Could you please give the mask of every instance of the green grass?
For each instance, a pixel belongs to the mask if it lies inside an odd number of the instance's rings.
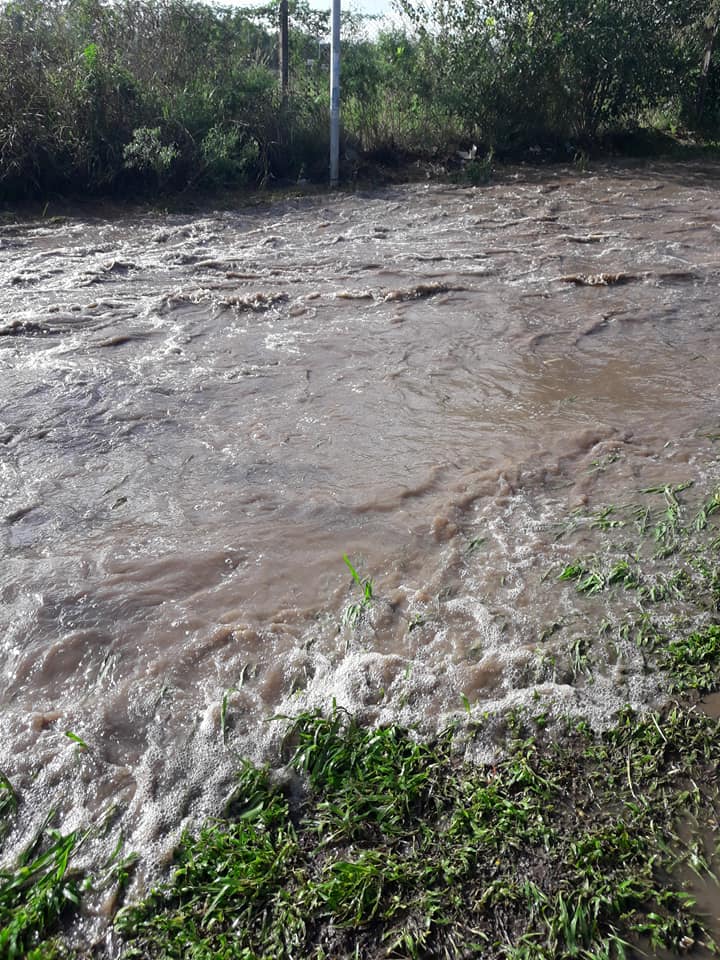
[[[0,770],[0,843],[2,843],[10,829],[14,815],[17,809],[17,797],[14,789],[8,778]]]
[[[353,580],[361,591],[361,599],[348,605],[345,610],[342,617],[342,625],[357,626],[361,622],[374,599],[374,592],[373,581],[368,577],[362,579],[346,554],[343,554],[343,560],[350,572]]]
[[[688,816],[717,811],[715,783],[720,747],[718,722],[677,709],[642,720],[627,712],[613,731],[597,740],[584,725],[568,724],[563,741],[534,739],[532,718],[518,713],[509,720],[509,754],[493,768],[470,766],[458,758],[460,731],[449,731],[432,744],[418,743],[410,731],[394,727],[367,731],[341,711],[300,716],[289,731],[296,787],[280,787],[268,771],[247,766],[240,772],[233,809],[193,837],[185,836],[171,880],[119,914],[116,923],[128,945],[128,956],[162,958],[353,957],[424,957],[474,956],[519,958],[622,957],[639,938],[656,948],[682,950],[689,940],[712,946],[688,894],[669,879],[679,860],[705,868],[704,855],[680,841],[677,825]]]
[[[5,859],[0,867],[0,959],[9,960],[68,960],[76,955],[61,939],[62,932],[78,914],[83,896],[90,891],[102,892],[113,887],[120,891],[126,885],[135,855],[123,855],[123,842],[120,836],[112,853],[92,877],[77,866],[77,856],[83,844],[91,837],[106,834],[113,812],[112,807],[95,825],[83,831],[64,832],[54,827],[56,815],[52,810],[46,815],[35,832],[14,857]],[[7,777],[0,773],[0,857],[6,853],[4,846],[12,836],[17,814],[22,803]]]
[[[720,625],[712,624],[703,629],[670,641],[667,645],[666,654],[670,670],[672,691],[686,691],[692,689],[702,693],[712,692],[717,688],[720,675]]]
[[[574,559],[557,573],[558,582],[573,582],[578,593],[586,597],[602,594],[608,595],[608,616],[600,626],[597,652],[602,653],[603,637],[610,642],[632,639],[647,652],[650,667],[659,674],[668,693],[707,693],[720,688],[720,569],[718,565],[720,489],[705,495],[691,490],[693,484],[688,483],[658,486],[640,491],[641,502],[620,506],[611,505],[588,517],[574,516],[563,527],[559,537],[572,537],[579,528],[597,536],[596,548],[590,555]]]
[[[82,839],[75,831],[65,835],[51,827],[51,813],[12,865],[0,869],[0,957],[12,960],[33,956],[38,958],[56,955],[57,949],[50,940],[63,919],[77,910],[80,904],[83,876],[72,867],[72,857]],[[2,785],[5,796],[12,789],[4,777]],[[11,807],[5,807],[5,813],[14,814],[16,806],[14,800]]]

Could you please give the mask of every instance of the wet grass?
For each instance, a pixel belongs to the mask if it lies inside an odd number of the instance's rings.
[[[611,650],[634,644],[674,700],[661,712],[640,715],[624,710],[609,731],[597,735],[583,719],[553,720],[529,709],[482,721],[472,711],[429,744],[399,725],[370,730],[335,705],[328,713],[305,713],[288,722],[279,771],[243,763],[223,814],[182,839],[170,877],[141,900],[124,906],[113,919],[126,958],[217,958],[221,960],[367,958],[483,957],[492,960],[610,960],[665,951],[675,955],[716,948],[709,921],[698,912],[685,878],[692,874],[712,883],[718,855],[720,722],[697,709],[698,696],[720,689],[720,576],[717,565],[720,490],[703,497],[687,483],[643,490],[636,503],[608,506],[590,516],[573,516],[562,534],[596,538],[590,553],[555,571],[557,591],[573,590],[579,604],[605,599],[603,622],[567,639],[567,657],[576,683],[588,683]],[[117,846],[100,879],[89,880],[72,867],[83,836],[54,830],[49,818],[21,855],[0,873],[0,958],[29,956],[39,960],[69,956],[52,936],[76,913],[82,893],[106,883],[124,885],[130,865]],[[7,778],[0,774],[0,841],[9,832],[20,801]],[[500,760],[490,766],[465,761],[477,742],[498,744]],[[375,599],[372,585],[344,558],[360,596],[358,619]],[[557,646],[574,626],[561,616],[539,640]],[[227,693],[221,711],[221,741],[227,745]],[[76,734],[67,733],[81,752],[86,746]]]
[[[63,942],[61,934],[78,915],[83,897],[114,888],[117,892],[125,888],[135,856],[124,854],[122,837],[118,838],[113,852],[92,876],[78,866],[78,856],[83,845],[92,838],[106,834],[115,809],[111,807],[96,824],[85,830],[64,832],[54,825],[57,818],[54,809],[46,815],[31,837],[12,858],[6,860],[0,868],[0,959],[5,960],[70,960],[77,955]],[[16,818],[22,802],[7,777],[0,773],[0,856],[6,853],[4,846],[12,835]]]
[[[52,812],[12,864],[0,869],[0,956],[9,960],[28,957],[38,960],[58,955],[59,948],[52,940],[62,921],[79,908],[83,881],[82,875],[72,867],[72,858],[82,840],[76,832],[65,834],[52,828]],[[3,777],[0,781],[0,821],[3,838],[10,832],[11,820],[17,811],[17,798],[8,780]]]
[[[343,560],[350,572],[353,580],[361,592],[361,599],[348,605],[345,610],[342,617],[342,625],[357,626],[362,620],[366,612],[372,604],[374,595],[373,581],[368,577],[362,578],[346,554],[343,554]]]
[[[14,790],[8,778],[0,771],[0,842],[4,840],[10,829],[12,819],[17,809],[17,798]]]
[[[673,485],[669,484],[642,490],[639,503],[608,506],[590,516],[573,516],[559,536],[572,536],[579,528],[597,535],[597,551],[566,564],[557,574],[557,580],[574,583],[576,591],[588,597],[607,592],[609,616],[599,625],[597,651],[610,644],[632,640],[647,654],[649,668],[657,672],[668,693],[709,693],[720,687],[720,569],[716,559],[720,544],[720,488],[705,496],[695,491],[691,482]]]
[[[561,738],[550,737],[526,714],[509,717],[507,757],[490,769],[464,764],[458,752],[467,733],[451,729],[432,744],[416,742],[411,732],[395,727],[367,731],[341,711],[300,716],[291,729],[292,759],[282,782],[268,771],[247,766],[240,773],[231,810],[196,836],[184,838],[171,882],[154,889],[144,902],[125,908],[115,921],[128,945],[127,956],[164,958],[199,957],[497,957],[509,958],[624,957],[641,938],[652,947],[682,951],[695,944],[714,947],[689,895],[669,879],[682,861],[706,872],[708,854],[680,839],[678,827],[687,817],[717,816],[718,721],[677,708],[642,720],[627,712],[607,735],[596,739],[585,725],[569,721]]]

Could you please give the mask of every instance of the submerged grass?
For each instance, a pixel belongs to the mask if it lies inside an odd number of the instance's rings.
[[[720,488],[706,496],[690,495],[691,482],[673,485],[666,484],[641,491],[641,503],[607,507],[587,519],[575,516],[563,535],[571,534],[583,525],[599,537],[597,552],[571,561],[557,574],[557,580],[573,582],[578,593],[588,597],[605,592],[611,595],[614,612],[600,625],[600,639],[610,643],[633,640],[646,651],[649,667],[657,672],[668,693],[709,693],[720,687],[720,568],[717,562],[720,533],[717,522],[720,509]]]
[[[343,614],[342,621],[342,625],[357,626],[363,618],[366,612],[372,604],[374,596],[374,591],[373,582],[369,577],[361,578],[359,574],[346,554],[343,554],[343,560],[350,572],[353,580],[359,589],[362,595],[360,600],[352,603],[347,606]]]
[[[0,959],[6,960],[75,960],[76,954],[62,941],[61,933],[78,914],[83,896],[89,893],[106,891],[112,887],[119,891],[126,885],[135,855],[123,855],[123,841],[120,835],[112,854],[93,877],[78,866],[78,855],[83,844],[92,837],[106,834],[114,809],[110,808],[97,824],[83,831],[64,832],[53,827],[57,814],[52,810],[46,815],[29,840],[15,856],[0,866]],[[4,845],[10,837],[21,802],[7,777],[0,772],[0,855],[5,854]]]

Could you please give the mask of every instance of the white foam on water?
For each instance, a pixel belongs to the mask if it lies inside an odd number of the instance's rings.
[[[685,188],[674,174],[605,172],[585,181],[571,171],[523,171],[480,189],[425,184],[281,203],[259,211],[69,221],[58,228],[29,224],[0,257],[0,286],[11,291],[1,319],[29,325],[0,338],[0,550],[0,648],[6,692],[0,723],[0,765],[24,798],[10,858],[56,804],[60,829],[85,828],[116,802],[107,835],[87,839],[82,862],[95,866],[113,850],[119,831],[144,860],[133,892],[165,870],[181,832],[221,809],[241,757],[285,764],[282,716],[339,705],[371,724],[400,722],[426,738],[455,723],[469,759],[489,763],[502,748],[497,718],[519,708],[554,719],[580,715],[602,730],[627,703],[640,710],[663,702],[658,682],[633,644],[618,644],[611,657],[595,638],[602,602],[582,599],[556,572],[592,544],[586,527],[556,540],[577,507],[588,511],[651,484],[712,475],[717,389],[716,304],[709,295],[718,269],[712,229],[679,234],[715,201],[701,182]],[[577,287],[554,281],[559,275],[672,271],[686,261],[701,279]],[[374,590],[354,627],[344,612],[363,595],[341,560],[345,552]],[[661,207],[637,185],[660,178],[673,204]],[[398,305],[380,299],[389,289],[423,296]],[[590,639],[588,670],[572,650],[577,640]],[[342,292],[370,290],[377,300],[346,300]],[[64,736],[69,729],[88,743],[86,751]],[[91,936],[103,935],[100,913]]]

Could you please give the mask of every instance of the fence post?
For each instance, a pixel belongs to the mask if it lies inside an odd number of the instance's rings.
[[[330,181],[331,187],[337,185],[339,178],[339,142],[340,98],[340,38],[341,0],[332,0],[331,27],[331,62],[330,95],[331,106],[330,115]]]

